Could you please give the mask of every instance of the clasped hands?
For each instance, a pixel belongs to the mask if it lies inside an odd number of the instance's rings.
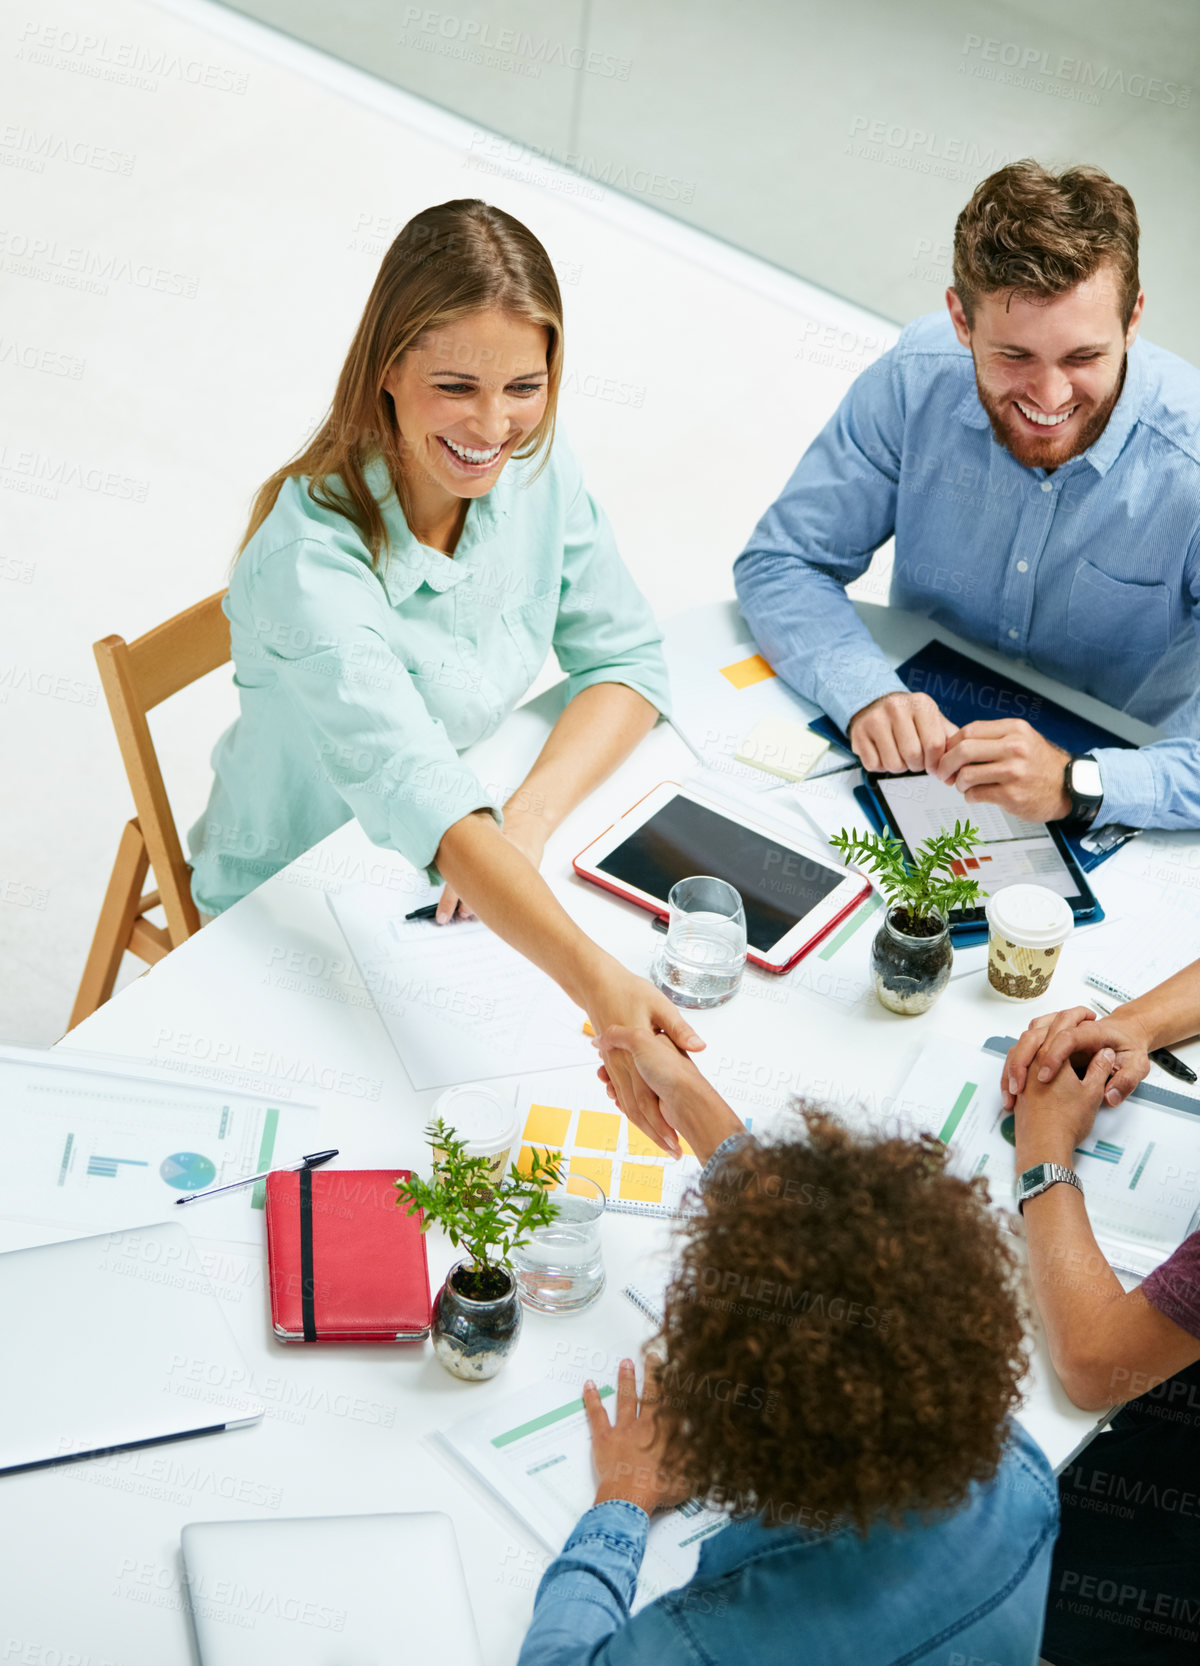
[[[1069,815],[1071,804],[1062,782],[1069,755],[1039,734],[1028,722],[1019,718],[976,721],[957,729],[927,693],[892,693],[875,700],[855,714],[849,726],[850,743],[866,770],[893,773],[922,770],[957,788],[967,802],[993,803],[1021,819],[1036,822],[1059,820]]]

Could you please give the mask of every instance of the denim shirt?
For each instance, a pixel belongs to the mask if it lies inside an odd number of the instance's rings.
[[[806,1528],[736,1519],[702,1544],[695,1579],[629,1616],[649,1523],[645,1511],[627,1501],[611,1501],[587,1511],[542,1579],[517,1666],[780,1666],[792,1662],[826,1666],[904,1666],[911,1661],[950,1666],[1036,1666],[1059,1510],[1055,1480],[1043,1452],[1019,1425],[1013,1424],[1000,1467],[991,1482],[974,1485],[962,1508],[897,1528],[876,1526],[863,1541],[848,1529],[821,1536]]]
[[[517,1666],[759,1666],[805,1666],[902,1666],[920,1661],[943,1666],[1036,1666],[1059,1514],[1056,1479],[1040,1446],[1014,1422],[995,1477],[972,1486],[961,1508],[907,1521],[902,1527],[875,1526],[864,1540],[848,1529],[822,1534],[802,1525],[766,1525],[762,1518],[736,1519],[701,1544],[696,1575],[687,1585],[663,1595],[631,1617],[631,1604],[650,1526],[644,1509],[617,1499],[588,1509],[541,1580]],[[748,1135],[734,1133],[716,1148],[700,1176],[700,1190]]]
[[[845,730],[851,717],[874,699],[903,688],[845,596],[845,585],[865,572],[874,550],[895,536],[889,601],[1127,712],[1173,737],[1139,749],[1098,749],[1104,797],[1098,821],[1167,828],[1200,827],[1200,371],[1139,337],[1128,354],[1125,382],[1104,430],[1087,450],[1052,472],[1024,466],[995,438],[977,393],[973,362],[944,311],[910,323],[893,349],[859,376],[754,532],[734,568],[741,609],[768,661],[797,692],[814,701]]]

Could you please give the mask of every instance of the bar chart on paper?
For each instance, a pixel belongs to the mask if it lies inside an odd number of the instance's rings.
[[[6,1112],[7,1160],[0,1172],[0,1213],[9,1217],[103,1229],[145,1224],[168,1217],[178,1199],[207,1187],[239,1179],[300,1155],[316,1133],[318,1113],[312,1106],[277,1105],[252,1094],[216,1090],[169,1072],[104,1066],[57,1054],[0,1047],[0,1087]],[[262,1183],[204,1204],[206,1232],[255,1242],[261,1237]]]
[[[1196,1190],[1196,1121],[1194,1116],[1131,1097],[1117,1108],[1103,1108],[1090,1134],[1074,1151],[1074,1166],[1082,1182],[1092,1225],[1102,1248],[1116,1267],[1142,1277],[1162,1262],[1200,1223],[1200,1197]],[[932,1132],[951,1150],[950,1169],[965,1178],[987,1178],[994,1205],[1015,1211],[1015,1117],[1004,1110],[1000,1090],[1000,1059],[992,1053],[942,1037],[926,1044],[899,1090],[893,1112],[910,1126]]]

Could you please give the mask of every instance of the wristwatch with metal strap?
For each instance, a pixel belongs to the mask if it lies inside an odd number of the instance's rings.
[[[1059,1183],[1071,1184],[1082,1193],[1083,1189],[1077,1174],[1070,1168],[1052,1163],[1042,1163],[1025,1170],[1018,1178],[1016,1185],[1016,1197],[1019,1210],[1022,1214],[1026,1202]]]

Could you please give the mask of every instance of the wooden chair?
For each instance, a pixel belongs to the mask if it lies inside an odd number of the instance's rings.
[[[128,644],[116,634],[94,643],[95,656],[137,813],[124,828],[95,933],[68,1027],[72,1028],[109,999],[126,950],[152,965],[200,929],[200,916],[190,892],[191,869],[184,857],[147,721],[147,712],[197,679],[231,660],[229,624],[221,610],[222,590]],[[143,916],[158,905],[165,911],[166,929],[152,924]],[[148,869],[152,869],[158,889],[142,894]]]

